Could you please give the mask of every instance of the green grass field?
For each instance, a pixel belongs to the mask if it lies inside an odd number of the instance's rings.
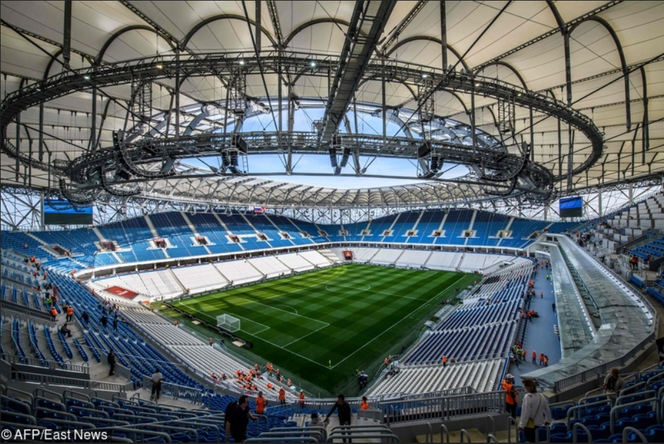
[[[366,369],[371,378],[386,355],[398,353],[403,345],[407,346],[417,338],[421,327],[440,307],[441,300],[456,296],[456,288],[465,289],[476,277],[462,273],[400,269],[354,264],[348,264],[189,299],[173,303],[179,308],[216,325],[216,317],[221,314],[229,314],[241,320],[241,330],[235,333],[255,344],[250,352],[271,363],[296,384],[311,389],[311,383],[331,395],[342,389],[349,395],[357,391],[354,369]]]

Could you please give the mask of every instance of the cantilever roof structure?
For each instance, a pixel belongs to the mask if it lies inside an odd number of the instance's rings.
[[[120,2],[63,1],[32,2],[6,1],[1,2],[2,186],[42,189],[82,204],[104,198],[143,198],[224,205],[254,205],[343,208],[377,206],[441,205],[515,198],[522,204],[545,204],[558,196],[634,181],[662,181],[664,160],[664,2],[490,1],[310,1]],[[372,188],[347,187],[343,181],[359,177],[414,179],[418,183]],[[339,178],[334,187],[288,183],[287,176],[322,175]]]

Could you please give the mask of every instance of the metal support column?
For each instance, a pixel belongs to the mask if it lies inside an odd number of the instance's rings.
[[[64,18],[63,41],[62,51],[62,55],[64,62],[65,67],[68,68],[70,67],[71,41],[72,10],[72,0],[65,0]]]

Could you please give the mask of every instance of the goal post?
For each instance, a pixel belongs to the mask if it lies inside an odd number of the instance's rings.
[[[228,314],[223,314],[218,316],[217,317],[217,326],[234,333],[241,329],[241,323],[239,319],[235,317]]]

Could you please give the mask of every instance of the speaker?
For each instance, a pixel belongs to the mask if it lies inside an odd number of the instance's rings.
[[[417,155],[418,158],[423,158],[429,155],[431,151],[431,147],[429,143],[427,141],[418,148]]]

